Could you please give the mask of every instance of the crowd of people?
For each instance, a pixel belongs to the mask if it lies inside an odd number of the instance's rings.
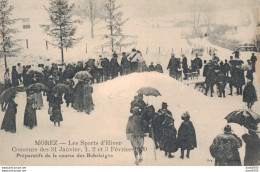
[[[253,84],[254,79],[253,74],[255,71],[255,66],[257,59],[253,52],[251,58],[247,60],[247,65],[240,59],[240,55],[239,50],[234,51],[235,57],[231,56],[229,61],[225,59],[225,63],[219,59],[219,58],[214,52],[212,55],[212,59],[208,60],[204,60],[204,64],[197,53],[195,58],[191,60],[191,64],[192,65],[188,66],[186,55],[182,55],[182,59],[176,58],[174,54],[172,54],[168,64],[169,75],[177,80],[182,79],[182,72],[184,76],[184,80],[188,79],[188,74],[195,74],[200,75],[202,70],[202,75],[205,79],[203,85],[206,96],[210,90],[210,96],[213,97],[214,90],[214,86],[216,85],[218,97],[226,98],[226,85],[229,84],[229,89],[230,93],[227,95],[233,95],[233,88],[237,89],[236,90],[236,95],[243,95],[243,102],[247,103],[247,107],[251,109],[254,102],[258,101],[255,88]]]
[[[158,63],[155,67],[152,63],[148,68],[145,62],[140,51],[135,49],[134,49],[129,53],[122,52],[121,64],[119,65],[118,54],[114,53],[109,61],[109,59],[100,55],[98,59],[90,59],[86,62],[80,61],[76,64],[74,63],[64,64],[66,63],[58,64],[54,63],[50,66],[42,64],[38,64],[37,67],[29,65],[22,66],[19,62],[16,66],[12,67],[11,74],[9,68],[6,68],[4,76],[4,84],[1,89],[1,93],[9,88],[15,88],[22,86],[26,88],[27,101],[24,120],[24,125],[29,127],[31,129],[37,125],[36,112],[43,107],[42,91],[44,96],[47,96],[47,100],[49,107],[48,112],[50,115],[50,120],[59,126],[61,121],[63,121],[61,110],[61,106],[63,103],[63,98],[68,108],[70,106],[79,112],[84,112],[89,115],[94,109],[94,103],[92,98],[93,88],[91,84],[103,82],[117,77],[120,75],[126,75],[135,72],[156,71],[162,73],[163,71],[162,66]],[[3,121],[2,129],[8,131],[15,132],[15,115],[13,118]],[[65,84],[70,88],[71,92],[61,93],[53,90],[54,87],[59,84]],[[88,78],[79,79],[76,85],[74,81],[75,75],[82,71],[86,71],[90,74]],[[31,85],[41,83],[47,87],[47,89],[39,90],[29,90]],[[9,100],[1,104],[2,111],[6,111],[6,116],[10,116],[9,111],[12,106],[6,106],[9,104]],[[6,129],[5,125],[12,126],[12,130]]]
[[[86,62],[82,62],[66,64],[56,64],[54,63],[50,66],[40,64],[36,67],[28,65],[22,67],[20,63],[12,67],[11,75],[7,67],[4,76],[4,83],[3,90],[24,86],[26,93],[27,101],[24,113],[24,125],[32,130],[37,124],[36,112],[43,107],[43,96],[47,96],[48,107],[48,112],[50,116],[50,121],[59,126],[63,120],[61,106],[65,100],[67,108],[70,106],[79,112],[84,112],[89,115],[94,109],[94,102],[92,97],[93,89],[92,84],[103,82],[117,77],[120,75],[125,75],[136,72],[156,71],[163,74],[163,67],[159,64],[154,65],[152,61],[148,67],[142,56],[142,54],[139,50],[133,49],[130,53],[122,53],[121,63],[118,62],[118,54],[114,53],[110,61],[107,57],[99,56],[98,60],[90,59]],[[186,149],[186,158],[190,158],[190,151],[197,147],[196,134],[193,124],[190,120],[190,115],[187,111],[180,117],[183,121],[178,130],[175,128],[174,121],[172,114],[168,109],[167,103],[163,102],[162,107],[157,112],[152,105],[146,104],[143,100],[143,94],[138,94],[131,103],[130,111],[133,115],[129,117],[126,129],[126,134],[132,145],[134,150],[135,160],[136,165],[143,161],[142,153],[143,149],[145,132],[154,140],[155,148],[164,151],[165,156],[169,158],[174,158],[173,154],[180,149],[180,158],[185,159],[184,153]],[[255,88],[253,84],[254,79],[253,74],[255,71],[256,58],[253,52],[251,59],[247,61],[247,66],[239,57],[239,51],[234,51],[235,57],[230,56],[230,60],[223,63],[214,53],[211,60],[202,62],[201,58],[197,55],[191,62],[191,66],[189,67],[185,55],[182,55],[182,59],[177,58],[172,54],[167,67],[169,71],[170,76],[178,80],[184,75],[184,80],[188,78],[188,73],[196,73],[199,75],[203,69],[202,75],[205,79],[205,96],[209,91],[212,98],[215,84],[217,87],[219,97],[226,97],[225,88],[228,83],[230,90],[229,95],[233,95],[233,87],[236,87],[236,95],[243,95],[243,101],[246,102],[249,110],[257,99]],[[215,165],[241,165],[239,154],[236,150],[242,146],[242,140],[233,134],[230,126],[226,126],[223,134],[216,137],[210,149],[210,153],[215,159]],[[260,146],[254,147],[260,144],[257,127],[252,125],[249,129],[249,134],[243,135],[243,139],[246,144],[246,151],[245,164],[252,165],[259,164],[259,161],[254,161],[249,159],[259,159],[259,150]],[[6,131],[16,133],[16,121],[17,105],[14,100],[16,94],[14,93],[9,99],[2,103],[1,107],[5,114],[1,128]],[[75,84],[75,76],[82,71],[89,73],[89,77],[83,78],[77,78],[78,82]],[[41,89],[29,89],[37,84],[41,84],[47,88]],[[56,86],[62,86],[70,91],[55,91]],[[248,80],[247,85],[245,82],[245,76]],[[227,140],[229,144],[225,144]]]
[[[177,132],[174,123],[175,120],[173,119],[172,112],[168,110],[168,104],[165,102],[162,103],[162,107],[156,112],[152,104],[148,106],[143,100],[143,96],[144,95],[140,94],[134,97],[134,99],[131,103],[130,111],[133,115],[129,117],[126,129],[126,134],[132,145],[134,150],[135,162],[136,165],[143,161],[142,152],[144,144],[144,137],[146,132],[153,139],[155,148],[164,151],[165,157],[174,158],[174,155],[171,153],[177,152],[178,148],[181,150],[181,154],[180,158],[184,160],[184,151],[187,150],[186,154],[186,158],[190,158],[190,151],[197,147],[196,134],[195,129],[190,119],[190,115],[187,111],[180,117],[183,121]]]

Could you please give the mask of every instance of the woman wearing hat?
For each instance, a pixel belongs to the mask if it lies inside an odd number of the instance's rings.
[[[36,109],[36,102],[33,95],[35,93],[32,91],[28,91],[27,96],[27,101],[25,110],[24,115],[24,125],[30,128],[31,129],[35,126],[37,126]]]
[[[260,139],[257,133],[259,133],[260,132],[257,126],[258,125],[250,125],[248,128],[248,134],[246,134],[242,135],[242,138],[246,145],[245,151],[244,166],[259,166],[260,164]]]
[[[215,158],[215,166],[241,166],[241,162],[240,157],[238,150],[238,148],[242,147],[242,140],[236,135],[231,132],[234,130],[232,130],[230,125],[226,125],[224,129],[224,133],[223,134],[219,134],[214,140],[210,147],[210,152],[213,158]]]
[[[190,120],[190,116],[188,112],[185,112],[182,116],[182,120],[184,120],[181,125],[178,131],[178,142],[179,146],[181,149],[181,154],[180,158],[183,159],[184,159],[184,150],[188,150],[187,151],[186,157],[189,158],[190,156],[190,150],[192,150],[197,147],[196,134],[195,129],[192,122]]]
[[[18,106],[14,101],[14,100],[16,93],[12,93],[12,96],[10,98],[7,102],[8,107],[7,108],[3,121],[2,120],[1,130],[5,130],[6,132],[10,132],[15,133],[16,131],[16,120],[17,106]]]
[[[165,153],[165,156],[168,156],[168,158],[173,158],[175,157],[171,154],[178,150],[177,141],[176,137],[177,131],[174,125],[174,120],[171,115],[167,114],[162,115],[164,116],[163,123],[162,121],[160,128],[161,126],[161,135],[160,140],[161,140],[160,144],[161,148]]]

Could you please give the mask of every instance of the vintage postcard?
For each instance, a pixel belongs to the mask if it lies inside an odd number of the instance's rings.
[[[249,166],[254,170],[259,170],[260,160],[260,104],[259,100],[260,94],[260,61],[259,57],[260,45],[260,1],[255,0],[119,0],[0,0],[0,126],[0,166]]]

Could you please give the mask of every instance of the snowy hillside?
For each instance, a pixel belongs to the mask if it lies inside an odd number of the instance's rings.
[[[157,161],[154,160],[154,156],[152,140],[146,136],[144,146],[148,149],[143,154],[144,160],[140,165],[169,165],[178,166],[205,165],[210,166],[215,164],[209,152],[209,147],[216,135],[221,133],[226,123],[224,117],[231,111],[245,107],[241,96],[229,96],[225,99],[216,97],[212,98],[204,96],[202,93],[175,80],[165,75],[157,73],[135,73],[109,81],[100,84],[94,85],[94,92],[93,97],[95,105],[95,109],[91,115],[87,115],[68,108],[63,104],[62,111],[64,121],[61,123],[61,127],[56,127],[51,123],[47,112],[48,106],[45,100],[43,110],[37,111],[38,126],[32,130],[23,126],[23,121],[25,105],[25,93],[19,93],[15,101],[19,103],[17,117],[17,134],[10,134],[0,130],[0,137],[1,141],[0,150],[2,156],[0,162],[6,165],[104,165],[134,165],[134,157],[133,152],[120,152],[112,153],[114,157],[106,159],[100,158],[55,158],[45,158],[44,160],[40,158],[15,158],[16,154],[15,152],[10,153],[12,147],[27,148],[29,147],[38,148],[42,147],[34,145],[35,140],[57,140],[66,144],[68,140],[77,141],[83,140],[88,141],[93,141],[110,140],[122,142],[121,148],[131,148],[130,142],[126,140],[125,131],[127,120],[129,116],[130,103],[139,88],[149,86],[153,87],[159,90],[162,96],[157,98],[153,97],[144,97],[144,101],[154,105],[157,111],[163,101],[167,102],[175,120],[175,127],[178,129],[182,121],[181,116],[184,111],[190,111],[191,119],[195,127],[197,136],[198,148],[191,152],[191,158],[182,160],[180,158],[180,150],[174,154],[176,158],[170,159],[164,157],[164,152],[156,151],[157,155]],[[236,124],[231,124],[234,130],[239,136],[246,131]],[[252,107],[256,112],[260,112],[259,101]],[[241,160],[243,159],[245,146],[240,149]],[[2,121],[4,115],[1,112],[0,121]],[[259,95],[259,85],[256,85],[257,90]],[[60,146],[67,147],[67,145],[59,145]],[[18,162],[13,162],[14,158]]]

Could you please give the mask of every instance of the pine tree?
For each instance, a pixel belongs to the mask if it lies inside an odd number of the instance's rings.
[[[45,7],[49,15],[51,23],[50,25],[41,25],[44,29],[48,36],[52,37],[52,41],[47,41],[49,42],[54,46],[59,48],[61,51],[61,57],[63,63],[64,61],[64,48],[71,48],[80,41],[80,38],[75,38],[74,36],[76,32],[76,28],[75,24],[77,21],[72,19],[72,11],[74,7],[74,4],[70,5],[68,4],[68,0],[50,0],[50,7],[48,8]]]
[[[11,4],[10,6],[8,0],[0,0],[0,26],[1,42],[0,40],[1,49],[0,53],[1,57],[4,57],[5,67],[6,69],[7,67],[7,57],[17,56],[17,54],[21,49],[21,48],[18,44],[18,42],[19,40],[14,39],[13,35],[19,31],[11,27],[17,20],[18,19],[11,19],[12,13],[12,12],[14,8]]]
[[[106,24],[106,28],[109,32],[109,34],[104,35],[104,38],[109,40],[108,42],[101,46],[106,47],[110,47],[113,53],[115,49],[116,48],[127,47],[132,45],[136,43],[132,41],[130,41],[127,39],[133,36],[125,35],[123,33],[123,29],[122,29],[124,25],[128,20],[128,18],[126,19],[122,19],[123,15],[123,13],[124,12],[120,11],[121,6],[116,6],[116,0],[106,0],[106,1],[103,13],[103,17]]]

